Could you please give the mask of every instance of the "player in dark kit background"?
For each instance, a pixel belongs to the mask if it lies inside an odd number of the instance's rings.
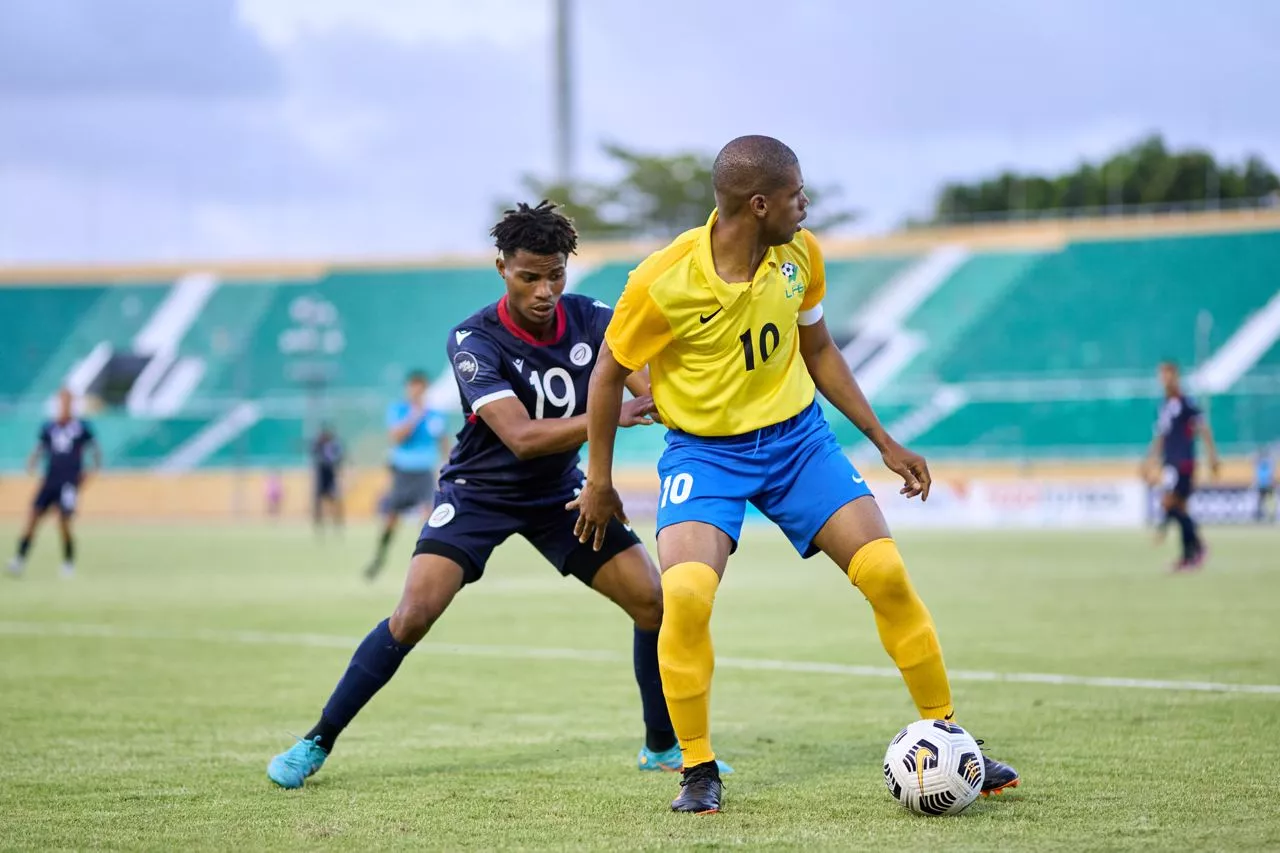
[[[1212,474],[1216,477],[1220,462],[1209,424],[1193,400],[1182,393],[1179,368],[1173,361],[1163,361],[1158,368],[1158,374],[1165,396],[1158,412],[1153,438],[1145,466],[1149,482],[1162,490],[1161,505],[1165,515],[1158,526],[1161,537],[1170,520],[1176,522],[1180,527],[1182,548],[1181,557],[1172,565],[1175,571],[1193,570],[1202,565],[1206,551],[1197,526],[1189,513],[1188,502],[1194,488],[1197,437],[1203,438]]]
[[[334,527],[341,528],[344,514],[339,478],[340,470],[344,457],[344,449],[340,441],[329,425],[325,424],[321,428],[311,446],[314,480],[313,503],[313,523],[317,533],[323,529],[325,507],[329,510]]]
[[[324,763],[338,735],[393,674],[465,585],[480,580],[492,550],[515,533],[525,537],[562,575],[575,577],[618,604],[634,620],[634,665],[641,696],[647,740],[636,761],[641,770],[679,770],[683,763],[665,703],[657,659],[657,640],[662,614],[662,595],[657,569],[631,529],[616,519],[607,529],[601,549],[579,542],[574,532],[576,514],[565,507],[580,490],[579,450],[586,440],[586,389],[612,313],[608,305],[584,296],[564,294],[567,258],[576,250],[576,234],[570,222],[549,203],[509,211],[491,232],[501,253],[496,266],[508,294],[451,330],[447,348],[467,419],[441,476],[433,510],[421,532],[399,605],[360,645],[315,725],[301,741],[269,762],[268,776],[282,787],[297,788]],[[618,425],[626,427],[652,423],[647,373],[637,373],[628,387],[636,396],[623,406]]]
[[[101,453],[90,425],[73,415],[73,396],[67,388],[58,391],[56,418],[42,424],[35,448],[30,453],[27,468],[33,475],[41,455],[45,456],[45,472],[15,554],[7,568],[13,576],[21,575],[36,530],[45,513],[54,506],[58,508],[64,558],[61,571],[65,578],[74,575],[74,544],[72,520],[77,504],[79,492],[89,474],[96,473],[101,467]],[[86,473],[83,458],[86,450],[92,450],[92,467]]]

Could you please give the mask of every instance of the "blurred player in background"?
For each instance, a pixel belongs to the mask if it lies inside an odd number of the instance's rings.
[[[779,526],[804,558],[824,551],[870,602],[883,645],[898,667],[921,717],[946,725],[955,712],[938,637],[931,616],[915,590],[875,499],[836,441],[815,398],[815,387],[875,444],[887,466],[904,480],[902,495],[927,498],[931,479],[924,459],[898,444],[883,429],[823,321],[824,263],[816,239],[800,228],[808,202],[797,157],[786,145],[771,137],[749,136],[732,140],[718,155],[712,171],[717,208],[705,226],[691,230],[648,258],[632,273],[606,334],[606,346],[593,375],[588,406],[590,430],[588,478],[578,501],[582,541],[596,540],[624,511],[612,481],[613,448],[623,385],[634,372],[649,366],[655,405],[670,430],[659,467],[658,545],[665,605],[658,654],[668,706],[685,758],[681,793],[671,805],[675,811],[707,813],[721,809],[721,782],[709,736],[709,701],[714,663],[710,624],[714,598],[730,554],[736,549],[748,500]],[[1013,768],[986,758],[984,793],[996,792],[1019,782]]]
[[[342,443],[329,425],[325,424],[321,428],[311,446],[311,455],[313,466],[313,522],[316,532],[322,532],[325,512],[327,506],[333,524],[338,530],[342,527],[344,513],[340,485],[340,469],[344,460],[344,449]]]
[[[604,525],[594,548],[577,540],[574,514],[565,508],[583,483],[578,454],[587,437],[586,396],[588,381],[612,313],[607,305],[584,296],[564,293],[568,256],[576,250],[577,236],[571,223],[548,202],[532,207],[523,204],[507,213],[491,232],[501,253],[496,266],[506,284],[506,296],[452,329],[447,347],[467,418],[456,447],[443,471],[434,509],[422,530],[398,607],[360,645],[314,727],[294,747],[271,760],[267,775],[281,787],[297,788],[324,763],[340,733],[395,672],[464,586],[480,580],[492,551],[514,533],[526,538],[563,576],[571,575],[619,605],[633,620],[633,663],[647,736],[636,760],[640,770],[680,770],[682,757],[666,706],[658,664],[658,631],[662,617],[662,595],[657,570],[634,532],[615,519]],[[652,424],[647,375],[638,372],[627,379],[635,397],[614,410],[614,426]]]
[[[73,416],[73,396],[67,388],[58,391],[56,418],[42,424],[37,442],[28,459],[27,471],[34,474],[41,455],[45,457],[45,472],[15,554],[8,565],[9,572],[15,576],[21,575],[39,522],[47,511],[55,506],[58,510],[63,549],[62,573],[64,577],[73,577],[75,552],[72,522],[80,490],[89,476],[101,469],[101,452],[89,423]],[[92,451],[92,466],[86,471],[84,463],[85,451]]]
[[[1261,522],[1268,519],[1274,522],[1277,516],[1277,507],[1272,504],[1275,494],[1275,461],[1270,448],[1263,446],[1259,450],[1255,458],[1254,467],[1254,486],[1257,497],[1257,504],[1255,514],[1256,521]]]
[[[1144,467],[1149,483],[1162,490],[1161,506],[1165,514],[1159,525],[1160,535],[1171,520],[1180,527],[1182,548],[1181,557],[1172,565],[1175,571],[1194,570],[1202,565],[1206,551],[1196,523],[1189,514],[1188,503],[1194,488],[1197,437],[1203,438],[1212,475],[1216,476],[1221,465],[1208,422],[1194,402],[1181,391],[1179,367],[1173,361],[1163,361],[1158,367],[1158,377],[1166,397],[1159,408],[1152,441]]]
[[[437,470],[442,459],[447,458],[450,446],[445,415],[429,407],[427,400],[429,384],[425,371],[413,370],[406,379],[404,399],[391,404],[387,410],[386,423],[392,449],[390,455],[391,486],[380,503],[383,526],[374,556],[365,570],[365,577],[372,581],[381,570],[401,515],[416,510],[424,510],[430,505],[435,488]]]

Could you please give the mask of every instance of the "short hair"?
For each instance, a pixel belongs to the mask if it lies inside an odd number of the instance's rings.
[[[576,253],[578,235],[571,221],[560,212],[556,204],[544,199],[535,208],[523,203],[518,203],[515,208],[504,211],[503,217],[490,231],[490,235],[495,238],[495,245],[503,254],[509,256],[522,249],[536,255],[565,255]]]
[[[406,383],[412,382],[416,382],[424,384],[428,384],[428,379],[427,374],[424,370],[418,369],[414,369],[409,371],[405,379]]]
[[[792,169],[798,167],[799,161],[793,150],[775,138],[759,135],[749,135],[735,138],[723,147],[713,163],[712,172],[713,187],[718,204],[725,213],[733,213],[755,194],[771,194],[786,183]]]

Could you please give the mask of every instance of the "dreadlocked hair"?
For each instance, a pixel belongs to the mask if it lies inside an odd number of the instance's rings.
[[[490,235],[495,238],[495,245],[505,255],[510,255],[521,249],[536,255],[572,254],[576,252],[577,242],[577,233],[571,221],[558,211],[558,205],[544,199],[535,208],[520,202],[515,208],[504,211],[504,217],[490,230]]]

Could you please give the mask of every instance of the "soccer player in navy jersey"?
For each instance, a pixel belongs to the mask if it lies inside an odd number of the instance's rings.
[[[340,440],[329,425],[324,424],[311,445],[314,478],[313,499],[313,522],[316,532],[322,532],[326,505],[329,509],[334,526],[341,529],[344,513],[339,481],[340,469],[345,457],[345,451]]]
[[[1194,570],[1202,565],[1206,552],[1197,525],[1189,513],[1188,502],[1194,488],[1197,436],[1204,440],[1211,472],[1216,475],[1221,465],[1209,424],[1194,401],[1182,392],[1178,367],[1173,361],[1163,361],[1158,368],[1158,375],[1166,397],[1159,409],[1147,461],[1147,475],[1162,489],[1161,506],[1166,516],[1160,523],[1161,533],[1170,520],[1177,523],[1181,532],[1182,553],[1173,566],[1174,571]]]
[[[535,207],[520,204],[490,231],[500,252],[496,268],[506,284],[506,296],[462,322],[448,334],[447,351],[460,392],[466,421],[441,476],[433,508],[417,543],[400,603],[361,643],[314,727],[295,745],[269,762],[268,775],[279,786],[295,789],[322,766],[340,733],[392,675],[464,586],[480,580],[493,549],[515,533],[524,537],[564,576],[572,575],[619,605],[634,621],[633,656],[647,738],[637,758],[640,770],[680,770],[683,762],[663,695],[656,651],[663,600],[658,572],[637,536],[619,519],[603,530],[599,547],[580,542],[575,532],[576,514],[566,508],[583,484],[578,452],[587,438],[586,391],[613,310],[590,297],[564,293],[568,255],[576,251],[577,233],[552,203],[544,202]],[[635,396],[624,404],[617,424],[625,427],[652,423],[653,404],[646,373],[638,372],[627,385]]]
[[[75,547],[72,523],[80,491],[88,473],[94,473],[101,468],[101,452],[89,423],[73,415],[72,394],[67,388],[58,391],[57,418],[45,422],[41,427],[36,445],[29,457],[27,466],[29,473],[34,473],[41,456],[45,457],[45,475],[38,490],[15,554],[7,568],[14,577],[22,574],[32,541],[41,519],[54,506],[58,507],[64,558],[61,571],[65,578],[74,575],[74,557]],[[84,453],[92,452],[92,467],[86,473],[84,463]]]

